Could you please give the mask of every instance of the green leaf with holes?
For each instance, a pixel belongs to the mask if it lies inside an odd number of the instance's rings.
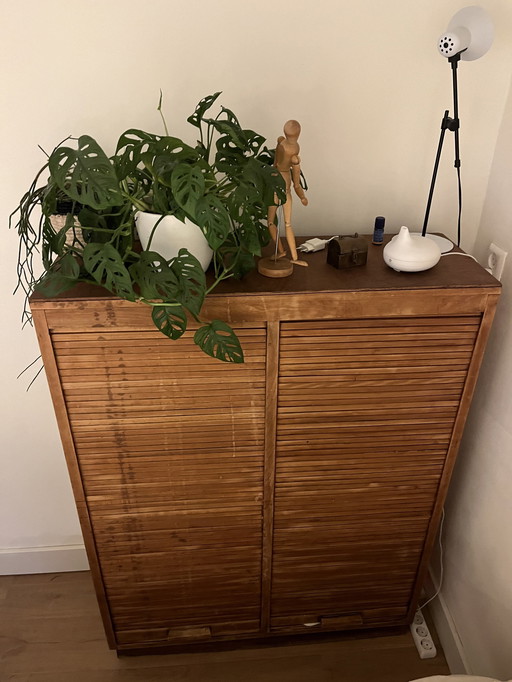
[[[221,110],[226,119],[237,126],[237,127],[241,129],[241,126],[238,118],[234,113],[233,111],[228,108],[221,105]]]
[[[39,281],[35,284],[34,289],[47,297],[52,297],[56,296],[72,287],[76,284],[76,280],[68,277],[57,271],[49,271],[42,276]]]
[[[243,168],[242,177],[245,182],[253,186],[256,190],[263,203],[267,206],[274,204],[277,196],[277,203],[284,203],[286,200],[286,185],[284,179],[276,168],[267,165],[254,158],[247,159]]]
[[[84,263],[86,269],[92,276],[96,282],[114,293],[127,300],[134,301],[136,297],[134,292],[130,275],[124,264],[118,251],[110,243],[105,243],[91,242],[85,246],[83,253]]]
[[[218,320],[214,320],[198,329],[194,336],[194,341],[207,355],[225,362],[240,363],[244,363],[244,355],[238,338],[232,328],[224,322]]]
[[[148,150],[141,154],[140,158],[145,167],[149,171],[156,182],[161,183],[167,187],[171,187],[171,180],[172,172],[177,165],[181,163],[185,163],[197,165],[200,162],[197,150],[191,147],[178,138],[166,136],[157,140]]]
[[[119,139],[116,148],[116,155],[123,154],[128,150],[146,150],[151,145],[161,138],[153,134],[137,129],[132,128],[124,132]]]
[[[176,305],[158,306],[154,307],[152,311],[152,319],[156,327],[166,336],[174,340],[180,338],[186,330],[187,326],[187,317],[185,312],[181,305],[175,304]]]
[[[172,271],[176,276],[177,280],[176,300],[180,302],[184,307],[197,317],[201,309],[206,293],[206,281],[205,274],[197,258],[185,249],[180,249],[178,256],[172,259],[169,264]]]
[[[76,281],[80,275],[80,267],[75,256],[70,252],[68,252],[56,261],[56,266],[58,269],[59,274],[71,280]]]
[[[256,156],[260,151],[265,141],[265,138],[252,130],[247,129],[243,131],[244,135],[247,140],[247,143],[252,153]]]
[[[171,187],[175,200],[181,208],[191,216],[195,216],[196,205],[200,198],[204,195],[205,183],[203,172],[197,166],[180,163],[173,170],[171,176]]]
[[[225,173],[230,177],[236,176],[240,174],[240,169],[244,163],[244,153],[232,140],[230,136],[226,135],[222,135],[217,139],[216,144],[215,166],[221,173]]]
[[[240,246],[234,234],[231,234],[223,245],[218,249],[218,256],[225,268],[229,268],[232,274],[236,279],[240,279],[249,272],[254,269],[255,263],[254,255],[248,252],[244,247]]]
[[[211,108],[211,107],[218,97],[219,97],[221,93],[220,91],[212,95],[207,96],[200,101],[197,105],[193,114],[188,117],[186,121],[199,128],[201,127],[201,121],[206,111]]]
[[[156,252],[150,251],[144,251],[139,255],[139,259],[129,268],[129,272],[133,280],[139,287],[141,296],[148,300],[160,299],[164,300],[175,300],[178,294],[179,288],[178,279],[168,262],[161,255]]]
[[[207,240],[210,247],[215,251],[225,241],[231,230],[231,224],[229,214],[220,198],[212,194],[207,194],[198,201],[195,214],[195,218],[197,223],[202,230]]]
[[[149,148],[154,146],[159,140],[158,136],[136,129],[130,129],[121,135],[117,144],[116,150],[116,154],[113,160],[115,165],[118,177],[121,180],[135,173],[137,168],[140,166],[142,154]]]
[[[50,156],[48,163],[51,174],[59,188],[71,199],[96,209],[102,209],[122,204],[124,200],[121,194],[114,166],[98,143],[92,138],[86,135],[78,138],[78,149],[67,147],[57,147]]]
[[[242,213],[238,227],[238,234],[245,250],[251,254],[261,256],[260,228],[258,230],[259,222],[255,221],[253,217],[245,213]]]
[[[205,122],[210,126],[212,126],[219,134],[227,136],[240,150],[249,151],[249,145],[244,132],[238,123],[230,120],[207,119]]]

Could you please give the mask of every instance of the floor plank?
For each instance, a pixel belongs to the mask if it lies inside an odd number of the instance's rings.
[[[449,673],[442,651],[436,659],[420,660],[409,633],[394,634],[378,637],[358,636],[274,646],[199,653],[187,653],[119,658],[107,647],[90,575],[84,572],[21,576],[0,576],[0,680],[7,682],[165,682],[242,682],[405,682],[430,675]]]

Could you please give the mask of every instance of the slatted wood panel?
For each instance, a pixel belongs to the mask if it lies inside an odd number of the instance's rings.
[[[274,544],[271,617],[272,626],[304,629],[304,623],[318,623],[310,627],[333,629],[367,624],[375,620],[398,620],[406,614],[480,322],[480,316],[303,322],[283,323],[281,329],[277,433]]]
[[[247,360],[242,366],[220,363],[199,352],[189,333],[177,342],[171,342],[156,331],[147,329],[53,330],[52,341],[84,486],[103,577],[118,644],[143,643],[162,640],[197,639],[259,630],[260,617],[266,329],[262,325],[238,330]]]

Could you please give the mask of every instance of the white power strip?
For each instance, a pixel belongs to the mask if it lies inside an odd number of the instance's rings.
[[[433,658],[437,655],[437,651],[422,613],[420,609],[418,609],[415,615],[413,623],[410,626],[411,633],[421,659]]]

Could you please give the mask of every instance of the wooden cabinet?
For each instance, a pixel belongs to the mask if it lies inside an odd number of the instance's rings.
[[[240,336],[246,357],[245,365],[227,365],[203,355],[193,344],[191,332],[175,343],[155,331],[146,306],[122,301],[97,288],[80,287],[56,299],[32,298],[32,308],[109,644],[122,652],[196,642],[406,624],[414,613],[499,292],[499,283],[469,258],[444,258],[433,271],[413,274],[396,273],[383,265],[381,247],[370,247],[367,266],[339,272],[325,264],[325,252],[309,255],[310,268],[299,268],[286,280],[269,280],[253,272],[243,283],[227,282],[206,300],[203,317],[229,320]]]

